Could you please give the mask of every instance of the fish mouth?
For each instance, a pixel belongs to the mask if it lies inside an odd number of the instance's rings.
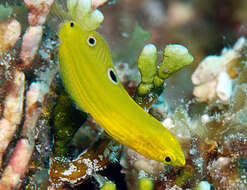
[[[186,162],[185,159],[180,159],[176,161],[176,166],[182,167],[185,166]]]
[[[176,160],[175,165],[180,167],[185,166],[186,162],[185,157],[182,151],[181,155],[180,153]]]

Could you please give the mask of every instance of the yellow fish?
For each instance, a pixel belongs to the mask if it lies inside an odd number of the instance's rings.
[[[141,108],[128,94],[120,82],[113,64],[109,48],[103,38],[97,32],[84,32],[79,24],[75,22],[66,22],[61,26],[59,34],[60,41],[59,52],[59,60],[61,76],[66,89],[72,98],[79,107],[85,111],[91,114],[94,119],[101,125],[108,134],[121,143],[133,149],[142,155],[150,159],[177,166],[185,166],[185,158],[181,148],[176,138],[157,120]]]

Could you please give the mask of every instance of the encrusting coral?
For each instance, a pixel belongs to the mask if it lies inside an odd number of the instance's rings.
[[[43,31],[42,25],[46,22],[46,18],[52,5],[54,1],[55,0],[42,1],[44,0],[35,1],[37,0],[25,0],[24,2],[26,7],[29,9],[28,20],[30,25],[27,29],[23,37],[22,46],[20,54],[20,59],[21,57],[22,62],[20,66],[23,67],[27,68],[31,66],[32,61],[33,61],[39,47],[41,39],[42,39]]]
[[[0,183],[0,189],[12,189],[18,186],[27,168],[33,152],[35,143],[35,138],[34,134],[36,125],[41,111],[41,106],[38,105],[44,105],[45,98],[49,91],[50,85],[57,71],[53,66],[49,66],[51,67],[45,72],[40,74],[39,82],[33,82],[26,93],[25,106],[25,119],[23,127],[22,137],[19,139],[7,166],[3,172],[1,176]],[[16,69],[14,76],[14,80],[11,85],[14,88],[10,88],[9,92],[5,99],[5,113],[3,118],[1,119],[2,123],[1,128],[4,132],[1,133],[1,145],[1,149],[0,160],[2,160],[3,153],[4,153],[11,139],[14,135],[16,130],[21,122],[24,99],[25,81],[25,75],[21,70]],[[10,44],[8,48],[9,50],[11,46],[13,46],[19,37],[18,31],[20,27],[17,22],[12,20],[9,25],[11,27],[11,23],[17,23],[15,30],[17,29],[17,32],[8,31],[8,26],[5,35],[16,34],[11,36],[11,38],[4,38],[1,42],[1,46]],[[20,55],[26,55],[30,53],[29,56],[33,57],[36,52],[31,53],[32,50],[38,49],[36,44],[30,43],[29,39],[23,39],[23,46],[28,47],[29,51],[25,51],[25,53]],[[1,54],[7,53],[5,49],[1,50]],[[38,41],[42,38],[38,33]],[[18,67],[21,65],[12,65],[12,67]],[[38,19],[41,15],[36,15]],[[11,39],[11,42],[7,42]],[[31,2],[26,2],[27,4]],[[30,63],[32,59],[28,63]],[[10,110],[7,108],[11,108]],[[22,163],[20,166],[20,162]]]
[[[14,76],[14,78],[11,89],[10,89],[8,94],[5,98],[5,103],[4,107],[5,107],[3,115],[3,117],[0,121],[0,132],[1,134],[0,139],[1,143],[0,150],[0,167],[2,164],[2,158],[5,151],[9,143],[13,137],[16,131],[19,124],[21,123],[23,106],[25,81],[25,75],[21,72],[17,71]]]
[[[2,22],[0,25],[0,60],[4,54],[5,53],[14,46],[17,41],[18,40],[21,33],[21,27],[20,23],[16,20],[14,19],[10,19],[12,20]]]
[[[204,59],[200,64],[193,74],[192,79],[193,84],[196,85],[193,92],[199,102],[207,101],[211,102],[217,100],[217,99],[226,102],[230,99],[232,91],[232,81],[237,75],[236,64],[241,56],[240,48],[242,47],[246,40],[245,38],[240,38],[236,43],[232,49],[224,49],[221,56],[209,56]]]

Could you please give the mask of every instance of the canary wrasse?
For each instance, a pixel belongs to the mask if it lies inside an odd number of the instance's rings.
[[[113,64],[109,48],[103,38],[97,32],[84,32],[79,24],[75,22],[66,22],[61,27],[59,33],[60,42],[59,51],[59,63],[62,80],[67,91],[78,106],[85,111],[91,114],[94,119],[102,126],[107,133],[122,144],[131,148],[147,158],[169,164],[180,166],[185,165],[185,158],[181,148],[177,140],[168,129],[167,129],[157,120],[141,108],[128,94],[120,82]]]

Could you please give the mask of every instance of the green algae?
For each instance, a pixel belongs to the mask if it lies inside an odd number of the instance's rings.
[[[135,26],[133,33],[127,45],[118,52],[115,52],[113,55],[113,59],[116,60],[120,60],[129,63],[131,67],[134,67],[136,65],[136,61],[138,57],[138,55],[142,48],[145,42],[151,38],[151,33],[142,28],[138,23]]]
[[[193,56],[189,53],[187,48],[181,45],[175,44],[170,44],[172,45],[167,45],[164,50],[164,53],[163,60],[158,70],[158,75],[161,79],[165,79],[172,75],[174,73],[178,71],[184,67],[190,65],[193,61]]]
[[[157,61],[157,49],[153,44],[149,44],[145,46],[144,47],[142,51],[139,56],[138,61],[138,68],[141,74],[141,77],[142,83],[153,83],[154,77],[156,73]]]
[[[153,183],[151,179],[146,177],[144,177],[140,179],[139,180],[138,182],[139,190],[152,190],[153,188]]]
[[[176,177],[175,182],[175,184],[181,187],[182,186],[186,185],[186,183],[188,183],[191,178],[192,180],[193,175],[193,172],[191,171],[194,171],[188,168],[183,168],[181,173],[180,175]]]
[[[102,22],[103,22],[104,18],[103,14],[98,9],[94,10],[90,7],[92,7],[92,3],[91,0],[67,0],[67,4],[68,12],[72,19],[74,20],[83,26],[83,30],[88,31],[92,31],[97,29]]]
[[[81,125],[86,119],[86,113],[80,112],[81,111],[75,109],[69,97],[64,93],[62,93],[59,98],[57,104],[54,109],[53,117],[53,121],[54,125],[53,124],[54,138],[55,142],[54,143],[54,148],[53,150],[56,156],[67,156],[68,149],[68,145],[75,133]]]
[[[99,189],[102,190],[116,190],[116,185],[114,183],[110,182],[109,182],[105,184]]]
[[[6,7],[0,4],[0,23],[5,20],[8,19],[11,14],[13,10],[11,7]]]
[[[147,98],[145,98],[151,94],[158,97],[162,92],[164,88],[163,85],[166,79],[172,75],[172,74],[189,65],[193,62],[193,56],[189,53],[187,48],[181,45],[175,44],[171,44],[166,46],[164,50],[163,59],[162,63],[157,67],[157,60],[158,54],[155,45],[151,44],[144,45],[144,47],[139,56],[138,61],[138,68],[141,74],[141,81],[138,86],[135,94],[134,98],[137,103],[141,105]],[[145,105],[151,105],[148,100],[143,107],[147,108],[149,107]]]
[[[128,63],[133,64],[131,63],[135,64],[135,59],[136,61],[139,52],[144,43],[151,38],[151,33],[142,28],[139,24],[136,24],[135,28],[134,29],[133,35],[129,42],[128,43],[127,50],[124,54],[123,57]]]

